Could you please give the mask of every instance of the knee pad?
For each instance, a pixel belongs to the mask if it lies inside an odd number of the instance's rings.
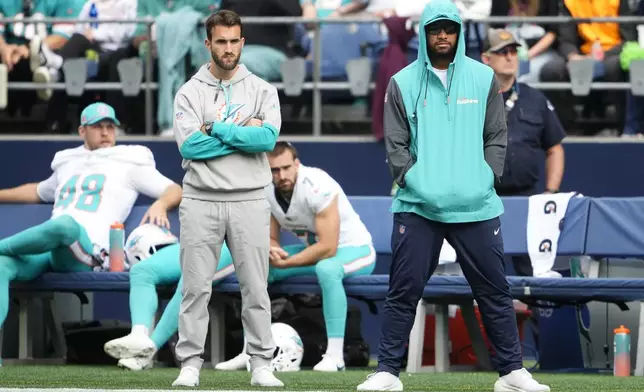
[[[315,267],[315,272],[319,282],[321,286],[328,282],[332,282],[337,281],[341,282],[344,277],[344,272],[343,265],[337,262],[332,262],[324,260],[317,263]]]
[[[70,245],[76,241],[80,238],[80,232],[81,228],[79,223],[73,218],[67,215],[64,215],[59,217],[52,219],[49,223],[51,229],[49,234],[58,238],[66,245]]]

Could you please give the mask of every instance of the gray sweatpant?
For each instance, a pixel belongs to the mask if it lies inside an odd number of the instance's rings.
[[[236,275],[240,285],[242,301],[242,323],[247,343],[247,352],[250,356],[251,370],[269,364],[272,358],[275,347],[271,331],[271,304],[267,289],[268,259],[270,248],[270,206],[266,199],[246,201],[217,202],[192,199],[183,197],[179,208],[180,228],[180,260],[183,280],[182,299],[180,308],[178,334],[179,338],[176,348],[176,355],[182,366],[192,366],[200,369],[203,362],[202,356],[208,331],[209,316],[207,307],[212,293],[212,283],[225,239],[232,256]]]

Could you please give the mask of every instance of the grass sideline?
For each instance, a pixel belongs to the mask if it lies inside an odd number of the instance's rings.
[[[21,388],[25,392],[37,390],[55,392],[70,388],[134,390],[139,389],[172,390],[171,384],[178,374],[178,368],[158,368],[141,372],[131,372],[120,369],[115,366],[14,366],[0,367],[0,392],[8,392],[8,388]],[[496,378],[496,374],[480,372],[475,373],[454,372],[442,373],[400,374],[406,391],[456,392],[471,391],[491,391]],[[540,381],[550,385],[552,392],[627,392],[644,391],[644,380],[638,377],[618,378],[608,375],[572,374],[556,374],[538,373],[535,377]],[[372,369],[348,371],[334,374],[305,371],[277,374],[285,382],[285,388],[274,390],[293,391],[354,391]],[[219,372],[209,369],[202,370],[200,390],[223,391],[236,391],[270,390],[250,387],[250,374],[246,372]]]

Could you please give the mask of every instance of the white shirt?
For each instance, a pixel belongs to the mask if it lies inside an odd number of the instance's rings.
[[[286,213],[282,208],[277,200],[273,183],[266,188],[267,198],[270,204],[272,214],[283,228],[294,233],[306,244],[311,245],[318,240],[315,223],[316,216],[330,205],[333,200],[337,195],[340,221],[339,247],[372,245],[372,237],[356,212],[351,205],[345,193],[337,182],[321,169],[300,165],[299,171],[290,204]]]
[[[38,184],[37,191],[41,200],[54,204],[51,219],[67,214],[75,219],[86,231],[91,241],[108,251],[110,225],[116,222],[124,224],[140,192],[156,200],[173,182],[156,169],[152,152],[147,147],[132,145],[134,146],[119,146],[91,151],[82,146],[61,151],[56,154],[51,165],[54,174]]]
[[[447,70],[443,70],[432,67],[432,70],[441,81],[444,87],[447,88]]]
[[[103,51],[115,51],[128,45],[130,40],[133,36],[137,26],[136,23],[119,24],[109,23],[99,23],[97,27],[92,28],[90,23],[78,23],[75,29],[77,33],[82,34],[87,30],[91,29],[94,38],[99,44]],[[95,4],[98,16],[97,20],[134,20],[137,16],[137,0],[87,0],[78,15],[78,19],[91,19],[89,14],[92,4]]]

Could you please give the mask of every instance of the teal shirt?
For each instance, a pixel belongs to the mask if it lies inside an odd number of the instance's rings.
[[[496,218],[503,213],[503,205],[494,188],[495,175],[499,179],[503,172],[507,134],[503,101],[499,86],[491,68],[466,56],[464,34],[459,34],[455,58],[448,68],[446,88],[434,72],[427,51],[425,26],[438,19],[447,19],[462,24],[457,8],[450,0],[433,0],[425,9],[421,18],[418,59],[395,75],[391,80],[386,93],[384,119],[385,142],[390,170],[400,189],[395,193],[391,212],[412,212],[431,220],[448,223],[475,222]]]
[[[190,6],[196,11],[202,14],[204,18],[217,11],[220,7],[221,0],[138,0],[137,5],[137,18],[153,17],[155,18],[164,12],[174,12],[185,6]],[[135,36],[147,35],[147,28],[145,24],[137,24],[137,27],[135,31]]]
[[[61,24],[53,26],[50,24],[26,24],[19,22],[7,24],[6,26],[0,25],[0,34],[2,34],[6,42],[16,44],[22,44],[26,43],[37,35],[43,38],[49,35],[55,34],[69,37],[73,30],[74,24]],[[34,19],[47,17],[74,18],[78,17],[85,1],[83,0],[35,0],[33,9],[29,11]],[[11,18],[12,17],[20,19],[25,18],[22,0],[0,0],[0,15]]]

